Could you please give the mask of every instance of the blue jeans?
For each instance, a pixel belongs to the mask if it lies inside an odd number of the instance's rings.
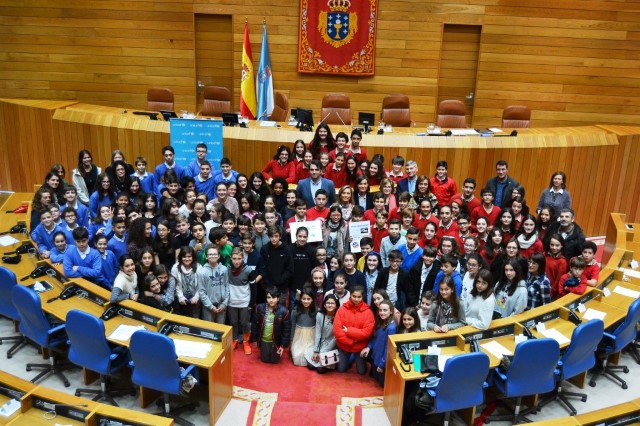
[[[355,360],[357,372],[362,375],[366,374],[366,361],[361,357],[359,352],[348,352],[338,348],[339,352],[339,360],[337,368],[337,372],[346,372],[350,368]]]

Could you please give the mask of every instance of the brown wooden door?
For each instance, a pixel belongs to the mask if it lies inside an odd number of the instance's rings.
[[[477,66],[479,55],[480,40],[482,27],[474,25],[462,25],[444,24],[438,87],[438,103],[443,100],[462,100],[467,106],[467,124],[471,127],[473,114],[473,104],[468,101],[467,96],[475,93]]]
[[[195,14],[195,47],[196,69],[196,85],[198,81],[204,86],[225,86],[232,92],[232,110],[237,107],[233,90],[233,44],[232,15]],[[199,88],[197,96],[197,110],[200,110],[203,103],[202,90]]]

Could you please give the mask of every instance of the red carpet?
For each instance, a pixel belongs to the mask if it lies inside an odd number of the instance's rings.
[[[259,359],[259,355],[254,348],[254,354],[248,356],[243,354],[241,350],[237,349],[233,356],[234,385],[256,391],[278,393],[278,402],[297,402],[315,404],[329,404],[333,406],[341,404],[342,396],[358,398],[383,395],[383,390],[374,380],[367,376],[360,376],[355,371],[355,364],[347,373],[330,372],[322,375],[303,367],[294,366],[287,353],[280,364],[276,365],[262,363]],[[335,408],[331,414],[335,425]],[[326,414],[326,410],[321,410]]]

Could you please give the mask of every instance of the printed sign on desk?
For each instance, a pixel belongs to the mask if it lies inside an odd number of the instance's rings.
[[[207,160],[211,162],[213,170],[220,170],[220,161],[223,156],[223,122],[220,120],[196,119],[179,119],[175,118],[170,120],[170,141],[171,145],[175,150],[175,160],[180,166],[187,167],[196,157],[196,146],[200,143],[205,143],[208,149]]]

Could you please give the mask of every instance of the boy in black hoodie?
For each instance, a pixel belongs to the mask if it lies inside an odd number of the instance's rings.
[[[262,283],[264,289],[275,286],[277,287],[282,296],[280,299],[283,305],[288,308],[289,302],[290,283],[294,270],[292,257],[281,239],[283,232],[279,226],[273,225],[268,228],[269,243],[263,246],[260,253],[263,259],[265,265]]]
[[[294,309],[296,301],[299,298],[303,285],[310,280],[311,272],[316,263],[315,254],[315,249],[307,243],[308,237],[308,229],[305,227],[299,227],[296,231],[295,242],[287,247],[292,257],[293,265],[293,275],[291,285],[291,298],[289,306],[290,311]]]

